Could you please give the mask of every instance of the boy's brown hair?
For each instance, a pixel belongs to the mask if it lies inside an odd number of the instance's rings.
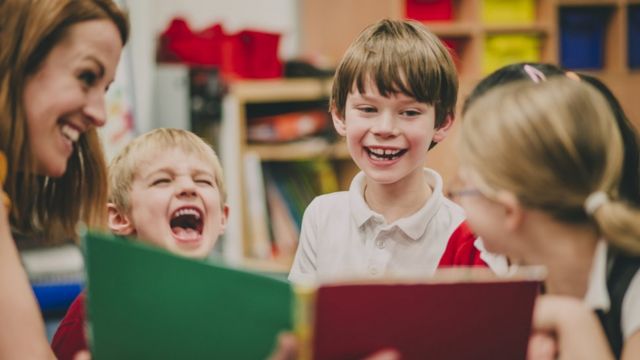
[[[347,50],[336,71],[333,82],[330,104],[332,110],[344,119],[347,96],[357,87],[359,93],[364,93],[366,82],[370,80],[375,84],[381,95],[385,96],[396,93],[402,93],[414,99],[435,106],[435,127],[440,128],[447,116],[453,117],[457,100],[458,84],[456,69],[448,50],[439,39],[421,24],[410,20],[393,20],[385,19],[364,29]]]
[[[196,156],[201,156],[209,162],[215,173],[215,181],[220,193],[221,207],[225,205],[227,196],[222,167],[216,153],[206,142],[190,131],[179,129],[159,128],[141,135],[128,144],[111,162],[109,169],[109,202],[113,203],[119,211],[129,211],[129,201],[132,184],[139,164],[143,161],[147,161],[159,151],[177,148]]]

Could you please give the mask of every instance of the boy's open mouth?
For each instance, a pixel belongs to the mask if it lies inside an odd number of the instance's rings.
[[[371,159],[376,160],[393,160],[398,158],[406,153],[408,149],[394,149],[374,148],[366,147],[364,148]]]
[[[177,238],[182,241],[193,241],[198,240],[203,230],[203,219],[201,211],[194,207],[183,207],[176,210],[171,216],[170,225],[172,231]]]

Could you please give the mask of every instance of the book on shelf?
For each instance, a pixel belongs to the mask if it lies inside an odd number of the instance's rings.
[[[260,157],[257,153],[249,151],[245,153],[243,161],[245,169],[245,174],[244,179],[247,198],[247,207],[250,224],[248,234],[250,238],[251,248],[251,256],[258,259],[268,259],[272,257],[272,248],[267,207],[265,199],[265,192],[261,161]]]
[[[304,161],[278,162],[263,162],[264,186],[265,196],[262,201],[266,201],[271,227],[271,235],[275,257],[283,259],[292,259],[295,252],[300,232],[303,214],[307,206],[316,196],[338,190],[338,182],[336,174],[330,162],[324,158]]]
[[[314,135],[326,129],[329,123],[329,116],[325,110],[313,109],[302,111],[296,111],[267,116],[261,116],[249,119],[247,127],[247,139],[252,142],[279,142],[297,140],[305,137]]]
[[[192,358],[265,359],[275,347],[278,334],[284,331],[295,331],[300,341],[300,357],[318,359],[343,359],[362,358],[384,348],[396,348],[404,359],[466,359],[525,358],[533,307],[542,275],[535,269],[522,269],[508,277],[497,277],[485,269],[447,269],[430,278],[365,280],[345,280],[310,286],[295,286],[280,278],[227,266],[222,264],[184,258],[125,238],[90,232],[84,235],[88,285],[88,313],[91,348],[94,358]]]

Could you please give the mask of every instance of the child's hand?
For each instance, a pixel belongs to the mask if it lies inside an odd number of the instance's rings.
[[[75,360],[91,360],[91,356],[89,352],[90,351],[82,350],[75,354],[74,359]]]
[[[527,360],[552,360],[557,359],[558,352],[556,338],[551,334],[546,332],[538,331],[534,331],[529,340],[527,355]]]
[[[569,296],[549,295],[540,295],[536,301],[533,316],[533,335],[530,340],[528,354],[530,360],[547,359],[614,359],[605,335],[594,311],[578,299]]]
[[[278,337],[276,348],[267,360],[294,360],[298,358],[298,342],[295,336],[291,333],[281,333]],[[390,349],[385,349],[377,352],[362,360],[397,360],[401,359],[400,355],[396,350]]]
[[[295,336],[291,333],[281,333],[278,337],[276,347],[275,349],[268,359],[269,360],[293,360],[297,359],[298,355],[298,343]]]

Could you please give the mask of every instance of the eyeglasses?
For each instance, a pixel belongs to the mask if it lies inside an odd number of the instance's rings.
[[[449,198],[455,201],[457,199],[461,197],[468,196],[479,196],[483,195],[478,188],[471,186],[462,181],[462,179],[457,175],[451,182],[446,193]]]
[[[457,198],[465,196],[482,196],[483,194],[478,189],[474,188],[467,188],[469,189],[450,190],[447,195],[451,198]]]

